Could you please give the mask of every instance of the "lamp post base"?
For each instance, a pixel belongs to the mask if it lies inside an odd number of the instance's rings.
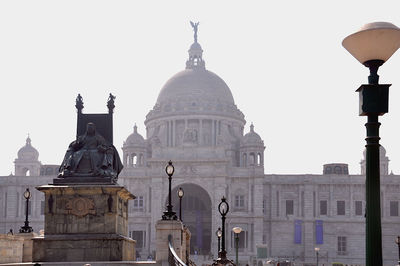
[[[218,254],[218,258],[215,260],[214,261],[212,265],[214,266],[221,265],[231,265],[235,266],[236,264],[231,260],[227,259],[226,255],[226,251],[220,251]]]
[[[171,211],[167,211],[163,212],[164,214],[162,216],[162,220],[177,220],[177,216],[175,212]]]
[[[29,226],[29,221],[25,221],[25,222],[24,226],[21,227],[19,231],[19,233],[29,233],[33,232],[33,228]]]
[[[29,233],[33,232],[33,228],[29,226],[25,227],[27,226],[24,226],[20,228],[19,233]]]

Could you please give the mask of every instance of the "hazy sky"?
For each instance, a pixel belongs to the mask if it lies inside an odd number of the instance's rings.
[[[322,173],[322,164],[335,162],[348,163],[350,172],[354,174],[360,173],[360,162],[365,143],[365,117],[358,117],[358,96],[355,90],[362,84],[367,82],[368,71],[341,46],[342,39],[367,23],[377,21],[388,21],[400,27],[400,1],[305,1],[135,1],[4,1],[0,2],[0,76],[1,102],[0,175],[7,175],[15,171],[13,163],[29,132],[34,147],[40,152],[39,160],[45,164],[60,164],[68,145],[75,138],[76,126],[75,98],[79,92],[84,97],[84,112],[107,112],[106,103],[110,91],[116,95],[114,118],[114,144],[123,156],[120,148],[137,122],[139,133],[145,136],[144,119],[155,103],[160,89],[171,76],[184,69],[188,48],[194,40],[189,21],[200,21],[198,39],[203,49],[207,69],[216,73],[229,85],[238,108],[245,114],[247,132],[252,121],[265,143],[265,172],[280,174]],[[400,175],[400,50],[380,69],[381,83],[391,83],[389,113],[381,118],[381,140],[391,161],[389,169]]]

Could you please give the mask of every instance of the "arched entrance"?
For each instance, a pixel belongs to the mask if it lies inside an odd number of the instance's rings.
[[[184,196],[182,199],[182,218],[183,222],[189,229],[191,233],[190,250],[190,254],[210,254],[211,248],[211,224],[212,220],[211,213],[211,200],[206,190],[199,186],[194,184],[187,183],[176,187],[171,191],[173,209],[179,218],[179,199],[177,193],[180,186],[184,191]]]

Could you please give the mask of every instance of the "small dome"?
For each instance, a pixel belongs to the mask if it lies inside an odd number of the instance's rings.
[[[18,151],[18,159],[28,161],[37,161],[39,156],[39,152],[31,145],[31,140],[29,136],[28,136],[26,140],[26,144]]]
[[[244,136],[242,140],[242,144],[243,146],[247,146],[252,145],[250,146],[257,145],[264,145],[264,143],[260,136],[254,131],[254,126],[252,123],[250,127],[250,132],[245,135]]]
[[[197,51],[201,51],[201,52],[203,51],[201,45],[199,43],[195,42],[190,46],[189,53]]]
[[[128,137],[125,143],[124,142],[124,146],[126,145],[131,146],[129,145],[140,146],[145,146],[146,144],[144,139],[137,131],[137,127],[135,123],[134,128],[134,132],[130,135]]]

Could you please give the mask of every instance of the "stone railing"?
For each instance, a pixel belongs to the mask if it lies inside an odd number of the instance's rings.
[[[179,266],[187,266],[179,257],[176,253],[172,245],[172,237],[170,234],[168,237],[168,245],[169,249],[168,254],[168,261],[170,266],[174,265]],[[193,263],[192,265],[194,265]]]

